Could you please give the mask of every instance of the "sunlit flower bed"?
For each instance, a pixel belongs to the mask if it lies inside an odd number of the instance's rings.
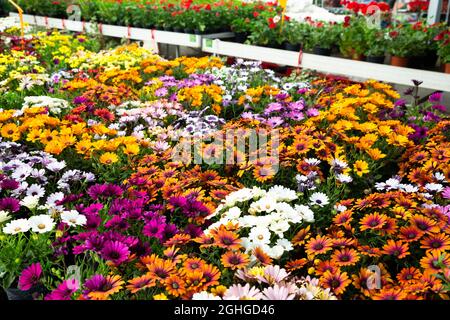
[[[96,43],[83,36],[53,33],[30,35],[25,41],[3,34],[0,57],[1,104],[0,121],[0,280],[8,296],[49,300],[142,299],[265,299],[269,300],[404,299],[447,299],[450,281],[450,186],[449,120],[438,92],[419,104],[419,81],[415,81],[406,101],[391,86],[373,81],[362,83],[301,75],[282,77],[255,62],[239,61],[228,67],[218,57],[183,58],[167,61],[133,44],[99,52]],[[251,142],[254,135],[267,138],[263,144]],[[227,153],[234,161],[217,161]],[[230,140],[219,140],[230,132],[235,136]]]

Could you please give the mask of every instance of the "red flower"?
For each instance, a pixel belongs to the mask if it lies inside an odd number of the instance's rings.
[[[350,24],[350,18],[351,20],[350,16],[345,16],[344,21],[343,27],[344,25],[344,27],[348,27]]]
[[[256,11],[254,11],[253,14],[253,15],[256,19],[260,14]]]

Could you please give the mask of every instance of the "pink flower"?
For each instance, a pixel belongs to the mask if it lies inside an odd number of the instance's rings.
[[[30,265],[30,266],[23,270],[19,278],[19,289],[23,291],[27,291],[38,284],[41,276],[42,274],[42,268],[40,264],[41,263],[35,263]]]
[[[75,279],[71,279],[67,280],[64,280],[58,287],[45,297],[45,300],[71,300],[71,296],[79,289],[79,282]]]

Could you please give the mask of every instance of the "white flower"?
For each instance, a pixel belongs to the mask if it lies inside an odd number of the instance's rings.
[[[284,187],[282,186],[274,186],[269,189],[269,190],[266,195],[268,197],[275,199],[275,201],[291,201],[297,199],[297,196],[295,191]]]
[[[24,206],[29,209],[32,210],[36,208],[38,206],[40,198],[36,196],[27,196],[23,198],[21,202],[21,205]]]
[[[285,251],[283,247],[279,245],[274,245],[276,246],[272,247],[266,251],[266,252],[270,257],[274,259],[278,259],[282,256]]]
[[[279,220],[281,221],[273,222],[274,223],[270,224],[269,229],[275,233],[280,237],[283,237],[284,232],[285,232],[290,229],[289,228],[290,226],[288,222],[284,220]]]
[[[56,203],[60,201],[64,198],[64,194],[62,192],[58,192],[52,194],[47,198],[46,205],[49,208],[53,208],[57,207]]]
[[[442,184],[434,183],[428,183],[425,185],[425,189],[430,192],[440,192],[444,189],[443,188]]]
[[[270,231],[265,227],[256,226],[251,229],[249,235],[249,240],[255,244],[257,245],[270,243],[270,239],[271,235]]]
[[[295,223],[299,223],[301,222],[303,218],[301,214],[292,207],[292,206],[285,202],[281,202],[276,204],[276,214],[277,212],[279,218],[288,220],[290,222]],[[276,215],[273,214],[274,219]]]
[[[10,217],[8,212],[6,211],[0,210],[0,223],[2,223],[10,219],[12,218]]]
[[[385,184],[386,184],[386,189],[389,190],[395,190],[399,188],[400,180],[395,178],[391,178],[387,180]]]
[[[328,204],[329,203],[329,199],[326,194],[319,192],[315,192],[317,193],[313,193],[310,198],[310,204],[313,205],[317,205],[321,207],[322,207]]]
[[[304,161],[311,166],[316,166],[320,164],[322,162],[318,159],[314,158],[309,158]]]
[[[40,198],[45,195],[45,189],[41,187],[42,186],[36,184],[32,184],[28,189],[26,193],[28,197],[29,196],[34,196]]]
[[[258,217],[250,215],[248,215],[241,217],[239,220],[239,225],[242,227],[252,227],[258,225]]]
[[[293,250],[293,246],[291,242],[288,240],[284,238],[281,238],[277,240],[276,245],[281,246],[284,250],[285,251],[289,251]]]
[[[241,213],[241,209],[237,207],[233,207],[223,214],[223,215],[229,219],[238,219],[240,217]]]
[[[25,180],[30,175],[32,171],[32,167],[26,164],[23,165],[17,168],[16,169],[11,175],[11,177],[15,180],[20,181],[20,182]]]
[[[3,233],[8,234],[16,234],[20,232],[26,232],[30,229],[30,225],[27,219],[18,219],[10,222],[6,224],[6,225],[3,229]]]
[[[419,189],[418,187],[410,184],[401,184],[400,183],[399,188],[405,192],[410,193],[414,193],[418,191]]]
[[[276,202],[275,198],[264,196],[266,197],[263,197],[257,201],[252,203],[250,206],[249,212],[253,210],[255,212],[265,212],[269,213],[275,210]]]
[[[54,220],[53,219],[50,215],[46,215],[42,214],[44,215],[39,215],[30,217],[28,220],[31,228],[33,232],[41,233],[45,233],[50,231],[54,228],[55,224]]]
[[[305,221],[311,223],[315,221],[314,218],[314,213],[308,206],[302,205],[296,205],[295,208],[296,211],[299,212]]]
[[[343,205],[339,204],[340,205],[335,205],[334,208],[337,212],[342,212],[348,209],[347,208],[347,207]]]
[[[61,170],[66,167],[66,165],[65,161],[57,162],[59,161],[55,161],[48,163],[46,166],[47,169],[53,172],[57,172]]]
[[[80,225],[80,226],[85,225],[87,220],[85,215],[80,214],[79,212],[75,210],[70,210],[72,211],[65,211],[61,213],[61,221],[65,223],[72,227]]]
[[[222,300],[221,297],[213,295],[213,294],[207,292],[207,291],[203,291],[199,293],[195,293],[192,297],[192,300]]]
[[[349,183],[353,181],[352,177],[348,175],[344,174],[339,174],[335,177],[337,178],[339,182],[344,183]]]
[[[386,188],[386,184],[383,182],[379,182],[375,183],[375,188],[380,191],[385,189]]]
[[[434,176],[437,181],[445,181],[445,175],[440,172],[436,172],[435,174],[434,172]]]

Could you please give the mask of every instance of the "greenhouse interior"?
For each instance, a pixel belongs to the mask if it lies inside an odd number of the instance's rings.
[[[188,307],[187,300],[220,300],[226,314],[278,316],[284,311],[274,300],[369,300],[450,300],[450,6],[448,0],[391,0],[387,2],[363,0],[90,0],[0,0],[0,306],[14,300],[92,300],[173,300],[172,320],[203,311]],[[266,300],[237,310],[225,300]],[[220,309],[206,308],[204,314],[213,317]]]

